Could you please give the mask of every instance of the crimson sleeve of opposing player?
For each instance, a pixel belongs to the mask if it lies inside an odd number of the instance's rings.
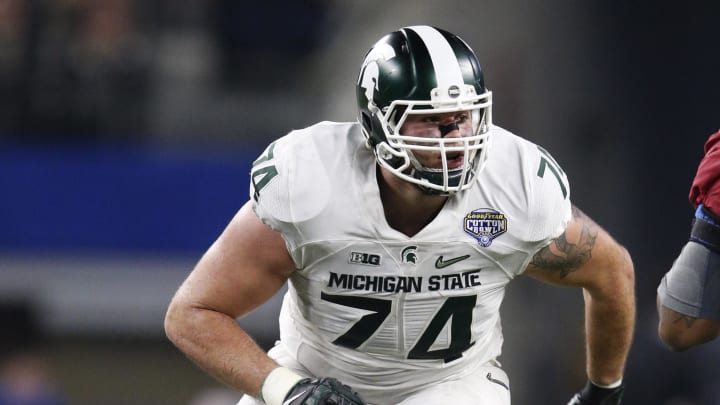
[[[690,189],[689,196],[690,203],[696,208],[700,204],[702,204],[716,214],[720,214],[720,130],[708,138],[704,147],[705,154],[700,163]]]

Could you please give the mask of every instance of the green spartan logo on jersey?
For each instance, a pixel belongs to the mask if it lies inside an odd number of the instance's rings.
[[[416,255],[417,246],[407,246],[402,250],[401,255],[401,259],[403,263],[409,263],[416,264],[417,262],[417,253]]]

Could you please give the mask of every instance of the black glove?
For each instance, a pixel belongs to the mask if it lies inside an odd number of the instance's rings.
[[[583,389],[573,397],[567,405],[620,405],[623,394],[624,388],[624,383],[615,388],[601,388],[589,381],[588,381]]]
[[[289,392],[286,396],[283,405],[366,405],[366,402],[355,392],[349,386],[341,384],[337,379],[324,377],[326,378],[306,378],[299,381]]]

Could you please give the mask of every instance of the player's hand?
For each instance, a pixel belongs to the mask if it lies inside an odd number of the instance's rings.
[[[336,379],[327,377],[323,378],[306,378],[299,381],[288,393],[283,401],[283,405],[365,405],[366,403],[361,397],[348,386],[341,383]]]
[[[584,388],[571,399],[567,405],[620,405],[625,385],[623,384],[615,388],[601,388],[589,381],[588,381]]]

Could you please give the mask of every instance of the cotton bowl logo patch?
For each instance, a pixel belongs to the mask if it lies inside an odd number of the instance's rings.
[[[507,220],[504,214],[491,209],[484,208],[475,210],[465,216],[464,221],[464,231],[477,239],[480,244],[485,247],[489,246],[495,238],[506,232],[507,228]]]

